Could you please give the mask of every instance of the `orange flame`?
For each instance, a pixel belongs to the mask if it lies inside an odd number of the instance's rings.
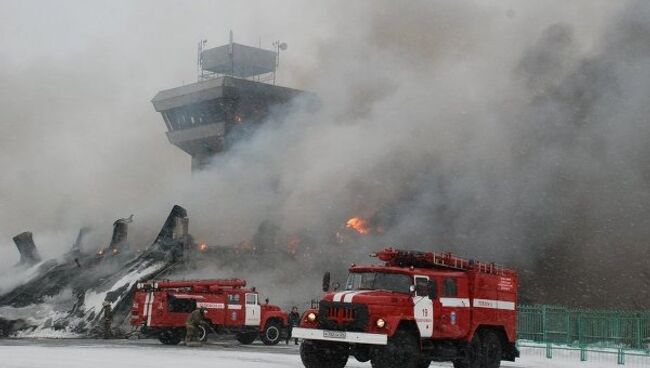
[[[346,228],[355,230],[356,231],[360,234],[365,235],[369,234],[370,230],[369,222],[365,219],[360,217],[352,217],[352,218],[348,220],[346,224]]]
[[[249,240],[245,240],[236,245],[236,249],[238,253],[246,253],[254,251],[254,246],[253,242]]]
[[[201,243],[199,246],[199,250],[200,252],[204,252],[207,251],[208,247],[206,243]]]
[[[290,236],[288,241],[287,248],[289,254],[295,255],[297,252],[301,242],[301,239],[299,235],[294,234]]]

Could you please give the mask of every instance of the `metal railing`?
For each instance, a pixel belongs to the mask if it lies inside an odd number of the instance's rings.
[[[647,349],[650,343],[650,311],[612,311],[573,309],[562,307],[542,305],[537,306],[521,305],[518,312],[518,339],[544,343],[560,344],[572,346],[592,346],[634,349],[642,350]]]
[[[544,305],[520,305],[518,309],[518,347],[535,352],[543,351],[547,359],[553,358],[553,352],[569,355],[577,355],[581,361],[598,359],[603,360],[613,359],[617,364],[625,364],[625,360],[640,361],[650,364],[650,310],[644,311],[629,311],[574,309],[564,307]]]
[[[636,366],[645,368],[650,367],[650,351],[628,350],[622,349],[579,347],[574,347],[550,344],[539,344],[522,341],[518,341],[517,345],[522,355],[529,358],[567,360],[577,362],[586,362],[605,363],[609,366],[620,365]]]

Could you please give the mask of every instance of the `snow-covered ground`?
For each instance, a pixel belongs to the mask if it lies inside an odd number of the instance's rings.
[[[189,348],[182,346],[164,346],[153,340],[140,340],[136,341],[120,340],[103,341],[99,340],[67,340],[0,340],[0,367],[5,368],[103,368],[126,367],[149,368],[211,368],[218,367],[251,368],[302,367],[296,346],[292,345],[286,346],[282,344],[270,348],[260,344],[244,346],[229,342],[221,342],[211,343],[199,348]],[[616,367],[616,362],[583,362],[561,359],[549,359],[532,354],[524,356],[515,363],[503,363],[503,367],[538,368],[565,368],[574,367],[595,368]],[[347,366],[353,368],[370,368],[370,363],[360,363],[351,358]],[[451,364],[432,364],[431,367],[451,367]]]

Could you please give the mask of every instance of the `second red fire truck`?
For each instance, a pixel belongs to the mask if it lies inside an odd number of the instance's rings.
[[[491,264],[459,258],[449,253],[405,251],[389,248],[372,255],[383,261],[383,265],[352,266],[343,289],[330,291],[329,274],[323,278],[323,288],[326,293],[317,307],[305,312],[299,328],[293,328],[293,337],[302,338],[301,357],[306,368],[343,368],[351,355],[361,362],[370,361],[373,368],[427,368],[432,361],[452,361],[455,368],[498,368],[502,359],[512,361],[520,355],[516,347],[516,312],[518,277],[514,270]]]
[[[152,281],[138,284],[131,313],[131,324],[147,335],[156,336],[162,343],[174,345],[179,343],[185,335],[185,325],[188,315],[197,308],[206,307],[205,317],[210,321],[210,327],[200,327],[199,339],[204,342],[210,332],[233,334],[241,344],[250,344],[259,337],[265,345],[276,345],[286,333],[288,321],[287,313],[277,306],[266,303],[260,303],[259,295],[255,289],[245,288],[246,281],[238,279],[223,280],[163,281]]]

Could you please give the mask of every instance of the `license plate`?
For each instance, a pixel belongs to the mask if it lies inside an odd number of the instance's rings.
[[[346,332],[334,331],[323,331],[323,337],[326,338],[345,339],[346,337]]]

